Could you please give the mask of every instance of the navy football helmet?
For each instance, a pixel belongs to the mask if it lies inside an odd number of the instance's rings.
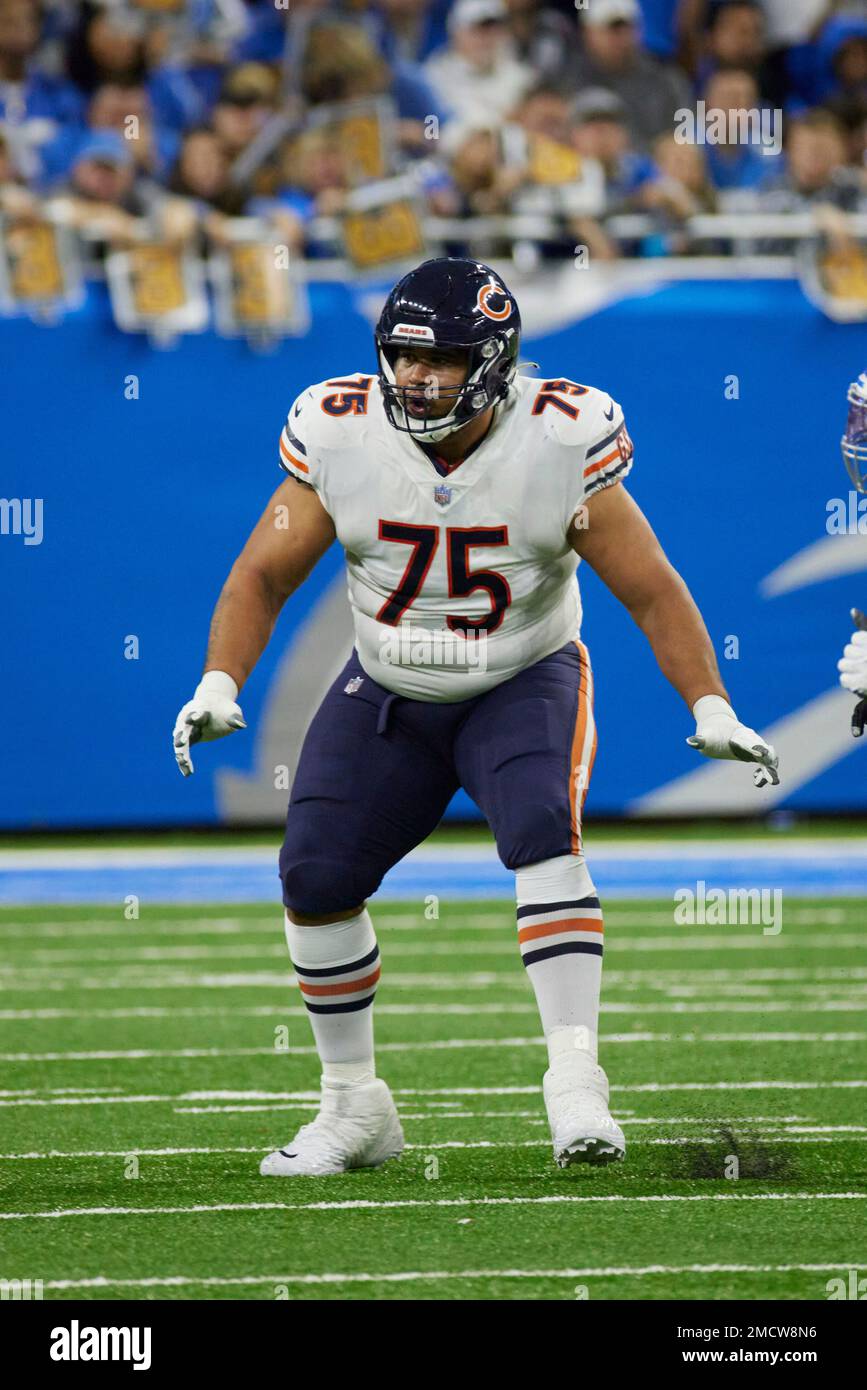
[[[853,484],[860,493],[867,493],[867,372],[862,372],[856,382],[850,384],[847,395],[848,413],[846,429],[841,441],[841,446],[844,462]]]
[[[435,443],[463,426],[507,394],[516,372],[521,326],[517,302],[494,269],[476,260],[454,257],[428,260],[404,276],[388,295],[375,331],[380,383],[386,414],[392,426],[425,443]],[[427,408],[420,416],[405,408],[408,392],[418,401],[419,387],[399,387],[393,365],[400,351],[410,344],[446,350],[461,349],[468,353],[465,382],[455,388],[440,388],[436,398],[449,400],[452,407],[447,415],[436,417]]]

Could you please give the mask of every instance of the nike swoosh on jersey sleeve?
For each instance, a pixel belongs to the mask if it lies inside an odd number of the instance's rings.
[[[304,439],[304,412],[302,408],[306,393],[302,393],[296,400],[290,410],[279,439],[279,466],[301,481],[310,481],[311,461],[307,443]]]

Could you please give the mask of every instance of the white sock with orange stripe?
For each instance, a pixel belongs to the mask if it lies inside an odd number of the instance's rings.
[[[588,1052],[596,1061],[602,965],[603,935],[602,913],[596,891],[583,856],[571,853],[516,870],[518,934],[522,957],[534,989],[552,1066],[557,1058],[576,1049]]]
[[[373,1080],[375,1075],[372,1006],[380,973],[379,950],[369,914],[365,908],[361,913],[341,921],[319,925],[298,925],[285,916],[285,935],[300,991],[308,1012],[323,1071],[323,1084],[332,1086],[358,1085]]]

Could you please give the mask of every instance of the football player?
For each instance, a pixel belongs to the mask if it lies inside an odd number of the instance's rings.
[[[857,491],[863,494],[867,491],[867,373],[861,373],[857,381],[850,384],[847,395],[848,412],[846,429],[841,441],[843,459],[850,477]],[[855,737],[862,736],[867,719],[867,628],[867,617],[857,609],[851,609],[851,617],[856,627],[838,662],[839,678],[842,687],[861,697],[852,714],[852,732]]]
[[[502,862],[516,873],[518,944],[536,996],[549,1055],[543,1090],[558,1165],[623,1158],[624,1134],[609,1113],[609,1084],[597,1057],[603,914],[584,855],[582,813],[596,750],[591,664],[581,637],[577,560],[589,563],[643,629],[665,674],[695,715],[696,731],[686,742],[706,756],[757,763],[756,780],[778,782],[775,751],[731,708],[702,617],[625,486],[634,452],[620,406],[606,392],[561,376],[542,380],[517,375],[521,324],[516,300],[495,270],[468,258],[428,260],[401,279],[386,300],[375,332],[378,372],[349,372],[303,390],[290,408],[278,447],[286,474],[228,577],[214,616],[203,680],[178,717],[173,742],[182,773],[192,773],[191,744],[245,727],[237,696],[265,646],[281,608],[336,537],[345,551],[356,648],[309,724],[292,790],[280,863],[288,947],[322,1064],[322,1100],[317,1118],[261,1163],[263,1175],[311,1175],[377,1165],[402,1151],[403,1135],[389,1087],[375,1075],[372,1005],[380,970],[378,946],[366,904],[388,870],[435,829],[458,786],[466,788],[490,823]]]

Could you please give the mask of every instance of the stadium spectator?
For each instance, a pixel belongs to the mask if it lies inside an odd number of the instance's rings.
[[[211,116],[211,124],[230,160],[234,160],[245,150],[260,132],[279,104],[279,77],[271,67],[258,63],[246,63],[226,72],[220,94]]]
[[[514,109],[511,118],[530,133],[543,136],[560,144],[567,145],[571,142],[570,117],[570,105],[564,95],[555,88],[543,83],[529,90]]]
[[[203,254],[210,242],[221,244],[228,239],[229,220],[245,212],[245,191],[231,182],[229,161],[225,147],[212,129],[202,126],[185,132],[176,163],[163,196],[154,200],[150,215],[158,214],[163,234],[167,239],[188,244]]]
[[[309,31],[313,24],[326,17],[332,8],[332,0],[292,0],[287,8],[278,8],[274,0],[246,0],[248,25],[247,33],[235,44],[231,55],[234,62],[257,61],[279,64],[286,68],[297,63],[304,49]]]
[[[505,0],[508,19],[508,28],[516,56],[531,67],[538,77],[543,79],[557,72],[563,51],[575,43],[575,28],[561,11],[544,5],[538,0]]]
[[[722,191],[759,188],[767,184],[779,172],[780,156],[772,151],[765,154],[762,144],[735,139],[725,143],[706,144],[708,173],[715,189]],[[737,113],[760,110],[759,93],[755,77],[745,70],[731,69],[719,71],[709,79],[702,93],[707,112],[726,112],[726,134],[737,136],[739,128]]]
[[[13,160],[8,140],[4,131],[0,127],[0,185],[20,181],[20,176]]]
[[[344,22],[328,22],[314,25],[309,33],[300,66],[300,84],[303,97],[312,106],[383,96],[391,97],[398,116],[397,136],[400,145],[410,150],[426,149],[425,125],[431,115],[439,121],[446,120],[446,110],[429,84],[421,67],[397,61],[389,66],[378,52],[369,36],[357,25]]]
[[[364,25],[384,58],[392,63],[396,60],[411,63],[422,63],[437,49],[447,42],[446,22],[451,0],[380,0],[371,6],[363,16]]]
[[[503,0],[457,0],[448,20],[450,44],[429,59],[424,70],[440,100],[463,124],[477,124],[505,119],[507,113],[534,83],[535,75],[529,64],[514,56],[507,26],[507,11]]]
[[[844,132],[847,146],[847,164],[860,169],[867,169],[867,98],[857,97],[838,97],[827,102],[825,109],[829,110],[839,122]]]
[[[678,142],[673,135],[661,135],[653,144],[653,158],[659,176],[648,189],[645,203],[647,207],[665,207],[674,215],[683,217],[715,212],[717,207],[716,191],[709,175],[705,147]]]
[[[701,23],[706,7],[706,0],[639,0],[642,21],[641,26],[643,46],[653,55],[665,60],[671,60],[677,57],[688,64],[692,49],[696,45]]]
[[[860,13],[843,13],[833,16],[821,30],[815,52],[818,81],[817,100],[824,101],[831,97],[867,97],[867,15]]]
[[[43,167],[41,184],[48,187],[67,176],[79,146],[94,129],[113,129],[130,142],[130,148],[139,172],[161,180],[167,179],[177,156],[179,141],[176,132],[154,125],[147,89],[141,83],[118,81],[104,83],[95,90],[86,107],[86,127],[66,127],[43,149],[42,158]]]
[[[452,126],[445,148],[451,152],[449,170],[453,184],[458,196],[457,211],[459,216],[488,215],[508,211],[511,198],[523,180],[523,171],[506,170],[502,162],[499,131],[492,127]]]
[[[779,212],[800,212],[823,205],[845,212],[857,212],[864,202],[864,174],[848,166],[845,132],[834,116],[821,107],[787,121],[784,170],[766,187],[757,189],[759,204],[764,210]]]
[[[641,207],[653,218],[654,231],[640,239],[638,253],[643,256],[706,254],[723,254],[723,243],[694,240],[686,226],[687,219],[698,214],[715,212],[717,196],[709,182],[703,147],[678,142],[673,135],[662,135],[654,142],[653,153],[657,176],[641,189]]]
[[[87,124],[92,129],[114,129],[129,139],[134,160],[140,171],[161,179],[169,175],[178,153],[179,139],[175,132],[155,125],[147,91],[142,84],[105,83],[94,92],[87,109]]]
[[[589,88],[576,99],[571,110],[572,140],[580,155],[600,161],[605,177],[605,210],[608,214],[642,207],[641,192],[659,176],[656,167],[647,154],[638,152],[632,146],[625,102],[607,88]]]
[[[27,186],[16,165],[9,142],[1,126],[0,129],[0,212],[12,217],[28,216],[35,214],[38,204],[36,196]]]
[[[575,94],[589,88],[605,87],[618,96],[624,105],[631,136],[637,148],[645,150],[656,136],[672,129],[676,110],[691,106],[690,85],[683,72],[672,64],[663,63],[641,49],[639,28],[640,12],[637,0],[594,0],[589,8],[581,13],[583,46],[565,54],[557,79],[561,88]]]
[[[699,84],[703,84],[711,74],[719,70],[732,69],[744,70],[753,74],[761,87],[760,75],[765,56],[765,24],[762,9],[756,0],[726,0],[712,11],[707,34],[705,55],[698,74]]]
[[[129,143],[114,131],[102,130],[91,134],[80,146],[76,154],[66,186],[50,199],[48,207],[68,225],[87,235],[100,259],[109,249],[129,244],[136,238],[137,220],[151,211],[153,200],[138,180]]]
[[[576,241],[589,247],[594,258],[609,259],[615,251],[596,219],[604,207],[604,176],[598,162],[592,159],[576,161],[572,154],[572,175],[551,183],[539,172],[532,144],[534,135],[509,122],[500,127],[452,128],[445,146],[454,148],[449,170],[456,196],[454,210],[461,216],[506,214],[547,216],[555,221],[553,235],[534,240],[523,236],[522,246],[537,258],[573,256]],[[482,254],[497,255],[500,244],[506,249],[509,242],[493,239],[486,243]]]
[[[40,39],[39,8],[30,0],[0,0],[0,120],[5,124],[18,167],[27,178],[37,178],[41,169],[40,152],[49,141],[58,137],[63,129],[80,125],[83,118],[83,101],[77,89],[63,76],[49,74],[41,70],[36,60]]]
[[[202,100],[192,80],[180,64],[161,62],[162,31],[158,29],[147,30],[142,17],[126,11],[108,11],[87,3],[82,6],[80,22],[70,41],[68,53],[69,73],[81,91],[89,95],[106,81],[145,83],[155,120],[160,124],[179,131],[203,118],[206,114]]]
[[[311,129],[286,142],[281,151],[278,186],[273,196],[252,199],[247,210],[250,214],[267,218],[290,249],[313,258],[340,254],[336,242],[312,236],[311,225],[316,218],[337,216],[345,209],[351,174],[348,152],[335,133],[326,129]]]
[[[202,213],[214,209],[226,215],[239,215],[244,209],[244,193],[231,183],[229,176],[230,162],[226,146],[214,130],[207,127],[192,128],[184,135],[177,160],[168,183],[168,189],[173,194],[196,203]]]
[[[163,69],[181,73],[191,92],[188,98],[190,109],[195,106],[197,119],[209,112],[217,100],[226,68],[234,65],[233,49],[251,27],[242,0],[194,0],[181,6],[180,14],[156,12],[156,16],[150,19],[145,30],[145,57],[149,70]]]

